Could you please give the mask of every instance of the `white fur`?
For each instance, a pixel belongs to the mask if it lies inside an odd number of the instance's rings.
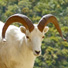
[[[37,28],[36,25],[34,29],[30,34],[29,29],[28,31],[27,29],[25,34],[21,32],[20,28],[17,27],[12,25],[10,26],[9,27],[6,32],[6,42],[3,42],[2,39],[2,29],[4,24],[0,21],[0,68],[33,68],[34,63],[36,56],[38,56],[35,52],[36,49],[36,51],[41,51],[41,47],[42,37],[44,34],[44,32],[40,32]],[[29,39],[26,38],[27,34],[29,37]],[[39,56],[41,54],[41,52],[40,52]]]

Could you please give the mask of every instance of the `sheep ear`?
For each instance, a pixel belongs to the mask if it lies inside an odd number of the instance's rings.
[[[43,33],[47,33],[49,29],[49,28],[50,27],[46,26],[43,31],[45,32]]]
[[[25,34],[26,32],[26,28],[22,26],[20,26],[20,28],[21,32]]]

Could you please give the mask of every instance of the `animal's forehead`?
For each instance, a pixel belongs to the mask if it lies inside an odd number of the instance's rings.
[[[42,33],[38,28],[36,24],[33,25],[35,26],[33,31],[31,32],[27,31],[26,34],[31,35],[33,35],[36,36],[34,35],[38,36],[36,35],[41,36],[43,35],[43,31]]]
[[[35,27],[31,34],[31,35],[35,35],[38,36],[36,35],[41,36],[43,35],[43,32],[39,31],[40,30],[36,27]]]
[[[34,24],[34,28],[33,33],[34,31],[37,35],[37,33],[42,34],[44,33],[42,32],[38,29],[37,24]]]

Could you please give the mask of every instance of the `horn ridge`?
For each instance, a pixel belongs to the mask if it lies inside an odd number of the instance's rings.
[[[15,23],[13,22],[18,22],[24,25],[26,29],[27,29],[31,32],[34,28],[34,25],[33,25],[31,20],[26,16],[21,14],[15,14],[11,16],[7,19],[7,20],[2,30],[2,38],[5,38],[5,33],[10,24]]]
[[[38,25],[38,29],[42,32],[45,27],[48,23],[54,23],[51,21],[55,19],[53,19],[50,21],[49,19],[54,16],[52,14],[46,14],[48,15],[44,15],[40,20]],[[54,17],[54,18],[55,18],[56,17]]]

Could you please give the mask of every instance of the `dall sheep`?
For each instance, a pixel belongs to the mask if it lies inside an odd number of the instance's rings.
[[[38,25],[33,25],[31,20],[26,16],[21,14],[15,14],[11,16],[7,19],[7,20],[5,24],[0,21],[0,68],[33,68],[34,62],[37,56],[41,55],[41,43],[44,37],[44,35],[49,29],[46,25],[51,22],[52,23],[53,23],[61,36],[65,41],[65,39],[63,37],[62,33],[57,20],[56,17],[55,17],[51,14],[44,15],[40,20]],[[18,22],[24,25],[20,27],[21,28],[11,25],[9,25],[13,23],[14,22]]]

